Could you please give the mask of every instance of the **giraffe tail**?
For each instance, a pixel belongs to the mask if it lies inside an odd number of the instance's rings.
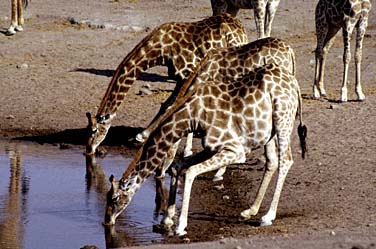
[[[299,109],[298,107],[299,117],[300,123],[298,127],[298,134],[300,142],[301,150],[301,155],[303,159],[305,159],[305,155],[307,152],[307,145],[306,141],[307,137],[307,129],[306,125],[304,125],[302,118],[302,99],[300,89],[298,86]]]

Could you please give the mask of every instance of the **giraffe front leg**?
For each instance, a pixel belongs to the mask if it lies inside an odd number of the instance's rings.
[[[18,10],[17,12],[18,6],[17,8],[18,3],[16,2],[19,0],[12,0],[11,9],[11,24],[6,33],[6,35],[12,35],[16,34],[16,28],[18,24]]]
[[[356,69],[355,74],[355,78],[356,82],[355,91],[357,95],[357,100],[360,101],[365,101],[365,96],[362,89],[361,80],[361,70],[362,50],[362,46],[363,40],[368,24],[368,17],[364,17],[364,18],[360,20],[357,32],[356,42],[355,55],[355,65]]]
[[[341,96],[340,101],[343,102],[347,102],[347,88],[348,74],[349,64],[351,60],[350,43],[351,35],[355,24],[350,23],[349,21],[344,29],[343,27],[343,34],[344,50],[343,59],[344,67],[343,74],[343,78],[341,90]]]
[[[20,32],[23,31],[23,27],[22,26],[24,23],[24,13],[22,0],[17,0],[17,4],[18,8],[17,9],[18,14],[17,16],[18,22],[16,28],[15,26],[16,31]]]
[[[267,189],[274,173],[278,167],[278,157],[276,151],[276,135],[265,147],[266,166],[262,181],[260,185],[254,202],[250,208],[243,211],[242,211],[240,215],[243,220],[247,220],[251,218],[253,216],[257,215],[258,212]]]
[[[193,152],[192,151],[193,137],[193,133],[188,133],[185,146],[184,149],[184,157],[187,157],[192,156]]]
[[[176,197],[178,182],[179,177],[182,169],[180,165],[175,164],[171,169],[171,173],[170,188],[169,192],[168,205],[161,223],[162,224],[166,226],[169,231],[174,224],[174,223],[173,219],[175,215],[176,205]]]

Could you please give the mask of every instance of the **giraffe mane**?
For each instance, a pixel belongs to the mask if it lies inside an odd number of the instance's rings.
[[[197,76],[203,64],[207,62],[210,56],[206,55],[199,63],[195,68],[195,69],[189,76],[187,80],[186,80],[181,88],[175,101],[166,111],[163,115],[162,115],[154,122],[149,126],[150,130],[150,134],[155,132],[162,124],[168,118],[184,104],[185,104],[188,99],[196,92],[197,88],[193,83]],[[138,151],[136,155],[123,174],[122,179],[128,178],[131,173],[134,169],[140,160],[145,148],[148,143],[149,139],[153,139],[151,135],[149,136],[142,146]],[[191,85],[192,89],[188,89]]]

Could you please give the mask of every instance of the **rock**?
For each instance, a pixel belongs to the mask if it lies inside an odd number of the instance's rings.
[[[24,64],[18,65],[17,64],[16,68],[21,69],[26,69],[30,66],[26,63],[22,63]]]
[[[218,185],[215,185],[213,188],[217,190],[221,190],[224,189],[224,185],[222,184]]]

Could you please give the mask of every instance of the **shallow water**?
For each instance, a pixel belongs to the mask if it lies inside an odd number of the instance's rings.
[[[154,241],[160,241],[164,239],[160,234],[151,232],[153,224],[159,224],[161,218],[155,215],[155,183],[152,177],[144,184],[135,196],[127,210],[118,218],[116,226],[111,230],[106,230],[101,224],[104,218],[105,200],[105,195],[108,189],[108,176],[113,173],[118,179],[131,159],[125,158],[121,155],[110,154],[102,159],[97,158],[96,161],[86,160],[81,149],[60,149],[56,146],[31,143],[20,143],[0,141],[0,248],[79,248],[85,245],[95,245],[100,248],[150,244]]]

